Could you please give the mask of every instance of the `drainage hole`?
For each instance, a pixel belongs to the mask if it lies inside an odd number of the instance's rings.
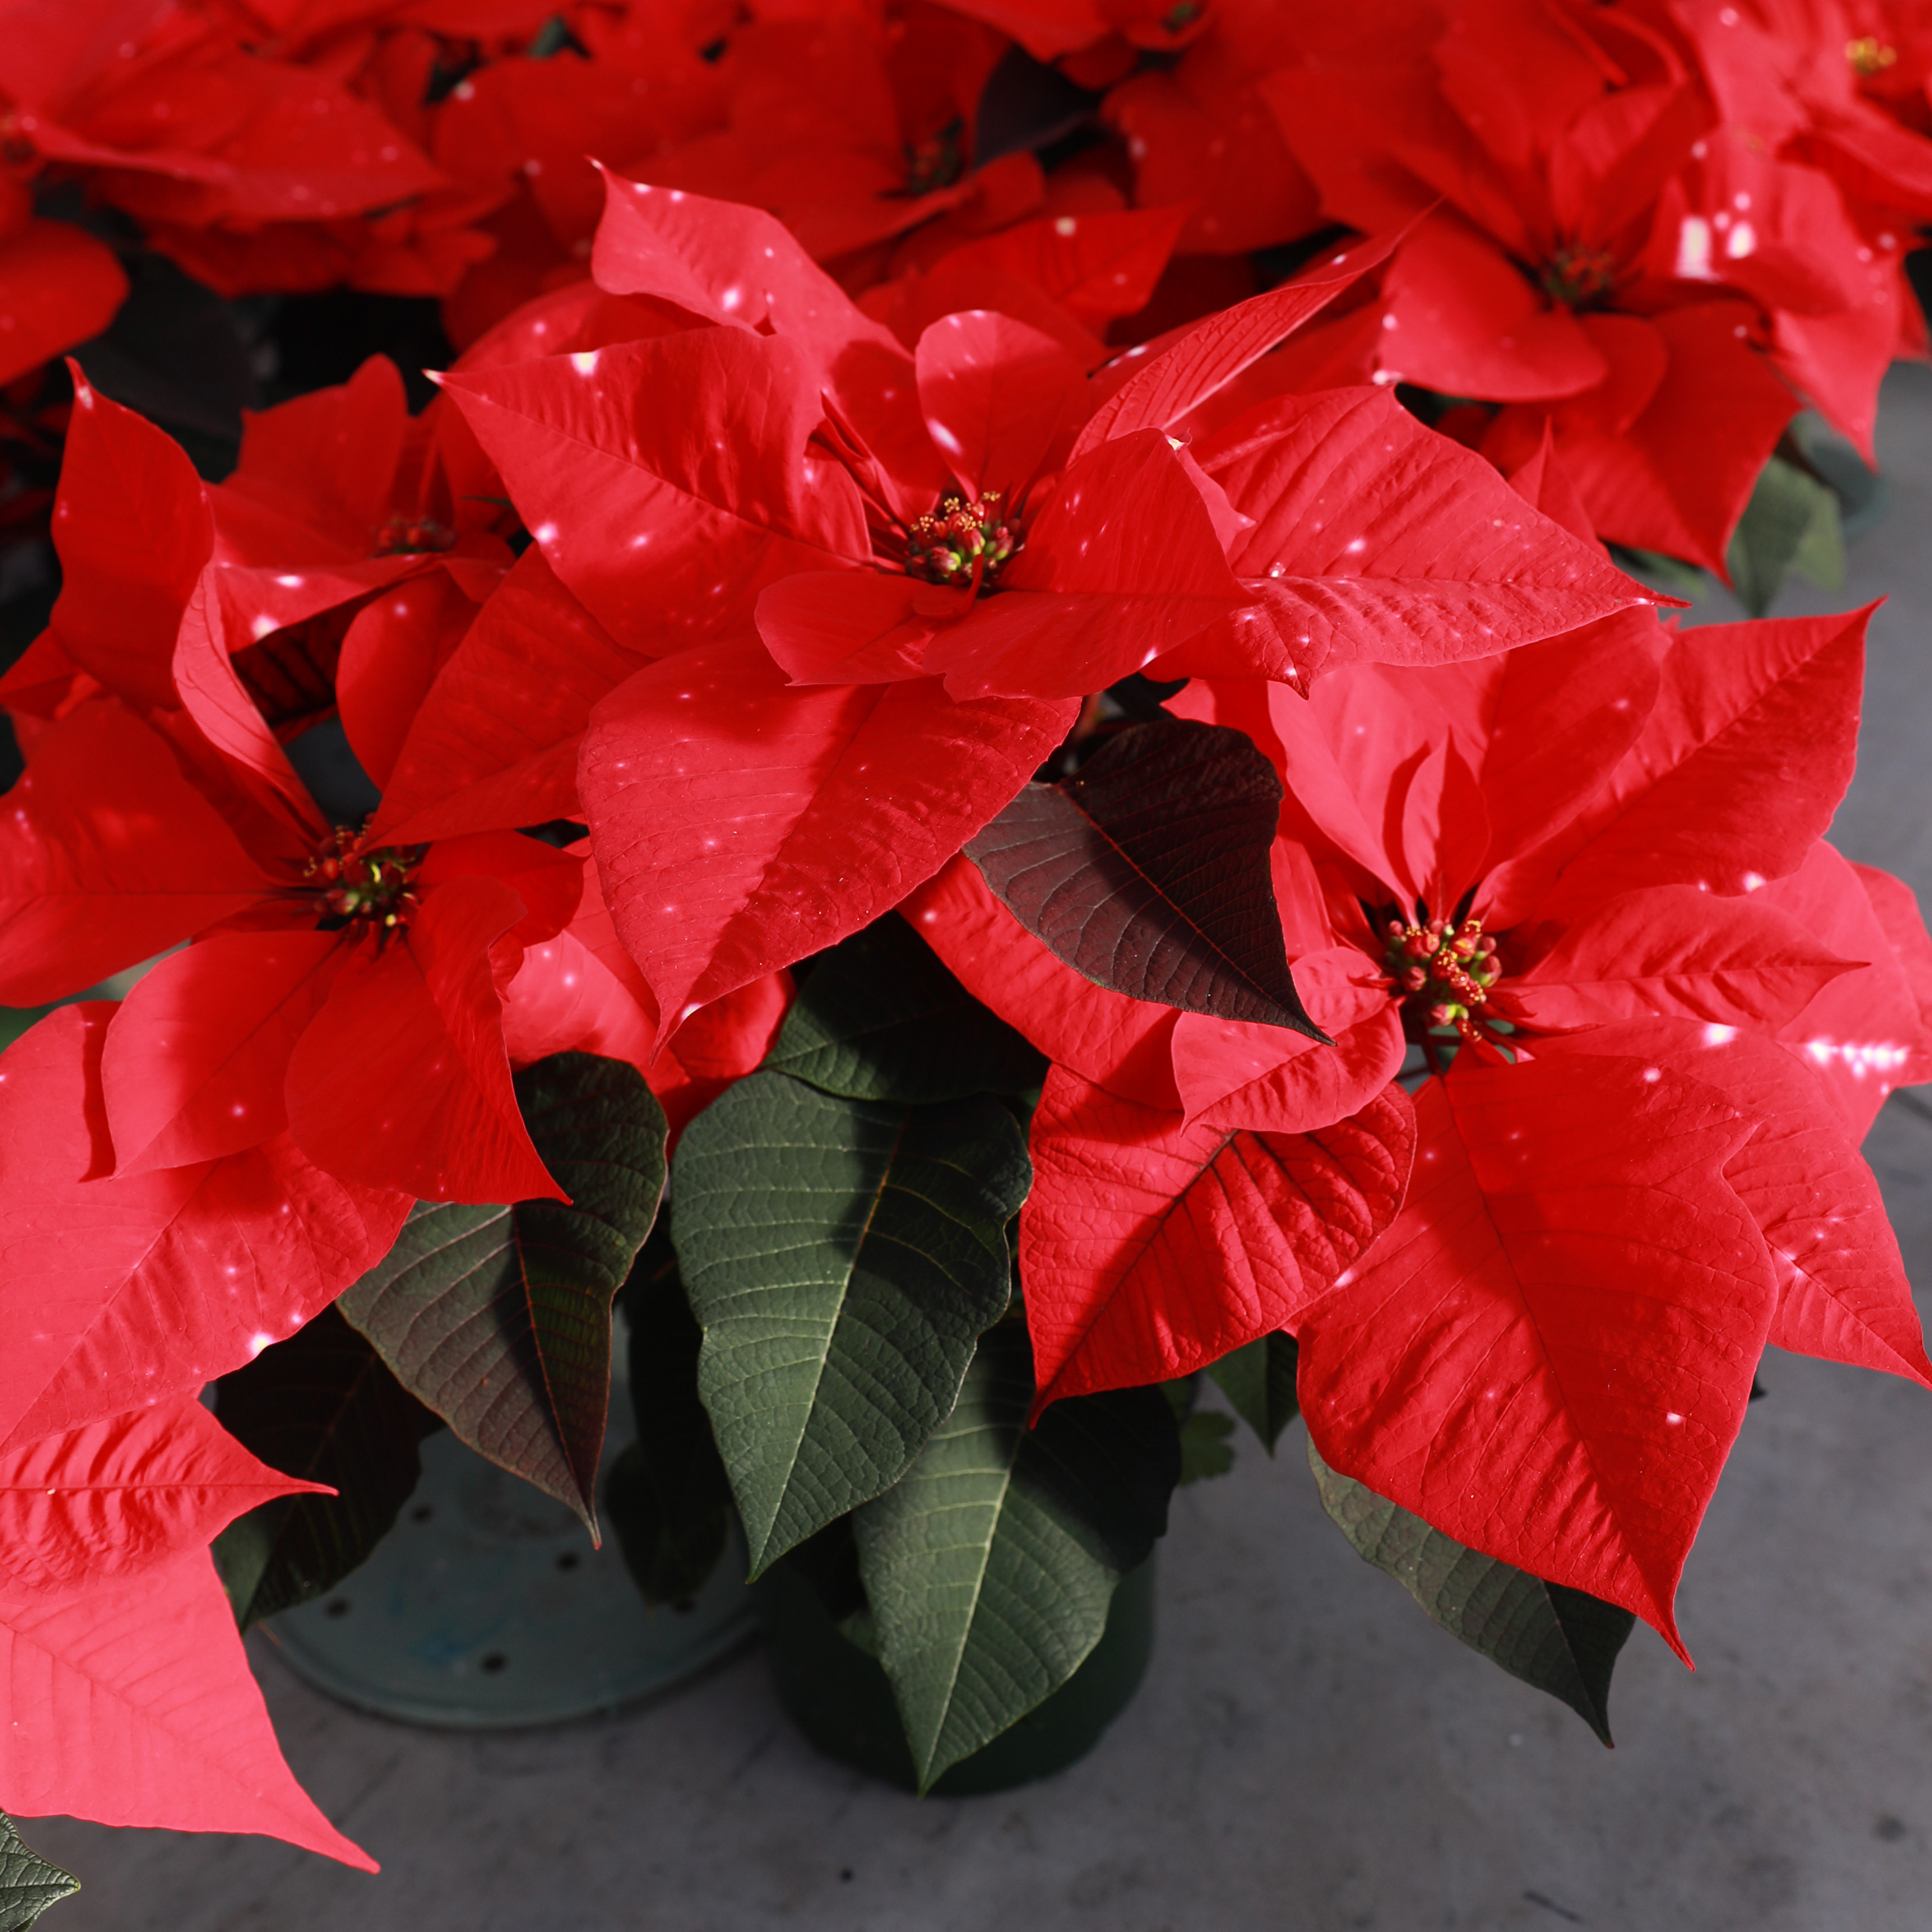
[[[434,1506],[425,1504],[415,1507],[410,1512],[411,1520],[418,1522],[423,1522],[431,1520],[434,1514]]]
[[[338,1598],[328,1602],[325,1606],[325,1614],[332,1618],[338,1618],[349,1614],[352,1606],[350,1600]]]
[[[572,1551],[567,1551],[560,1554],[556,1559],[556,1568],[560,1571],[572,1572],[579,1567],[581,1559],[580,1553]]]
[[[491,1674],[500,1673],[507,1667],[508,1660],[504,1653],[494,1652],[484,1655],[480,1660],[480,1668],[484,1672]]]

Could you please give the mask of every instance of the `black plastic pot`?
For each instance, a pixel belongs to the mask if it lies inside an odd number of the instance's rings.
[[[785,1710],[809,1741],[826,1755],[908,1790],[916,1789],[916,1773],[885,1672],[876,1658],[847,1638],[809,1585],[780,1563],[759,1581],[758,1598],[777,1688]],[[1101,1641],[1067,1682],[1010,1729],[947,1771],[932,1788],[937,1796],[972,1796],[1008,1790],[1050,1776],[1086,1754],[1135,1695],[1145,1674],[1154,1642],[1154,1563],[1151,1557],[1117,1586]]]

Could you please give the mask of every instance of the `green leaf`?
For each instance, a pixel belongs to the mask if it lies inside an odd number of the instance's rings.
[[[1612,1744],[1606,1702],[1615,1661],[1636,1622],[1631,1612],[1576,1590],[1550,1582],[1468,1548],[1323,1462],[1311,1441],[1307,1451],[1324,1509],[1361,1556],[1396,1580],[1437,1624],[1512,1675],[1556,1697],[1577,1712],[1606,1746]]]
[[[81,1889],[79,1882],[64,1870],[43,1859],[24,1843],[10,1817],[0,1812],[0,1932],[18,1932],[35,1924],[48,1906]]]
[[[604,1504],[626,1563],[648,1604],[684,1604],[695,1597],[716,1568],[728,1537],[730,1487],[698,1389],[698,1366],[702,1332],[692,1317],[668,1240],[654,1233],[624,1290],[631,1393],[639,1436],[617,1460],[607,1478]]]
[[[466,1444],[574,1510],[596,1536],[593,1492],[608,1403],[612,1304],[652,1224],[664,1180],[665,1118],[640,1072],[623,1062],[574,1052],[553,1056],[515,1076],[517,1095],[534,1144],[572,1202],[530,1201],[510,1206],[418,1203],[390,1255],[343,1294],[338,1305],[351,1324],[367,1336],[404,1385],[442,1418]]]
[[[1838,499],[1826,484],[1796,465],[1774,455],[1768,460],[1730,543],[1726,558],[1737,596],[1754,617],[1765,614],[1790,572],[1797,570],[1824,589],[1840,592],[1844,587],[1844,556]]]
[[[953,1412],[899,1484],[855,1513],[854,1526],[880,1656],[891,1681],[922,1792],[946,1770],[1024,1716],[1070,1678],[1102,1635],[1114,1584],[1145,1559],[1166,1526],[1168,1498],[1180,1476],[1180,1454],[1172,1408],[1159,1388],[1123,1390],[1059,1401],[1028,1429],[1035,1389],[1030,1346],[1022,1324],[1004,1322],[984,1337]]]
[[[298,1331],[217,1383],[217,1412],[224,1426],[262,1461],[288,1474],[333,1486],[338,1495],[280,1497],[235,1520],[214,1539],[213,1552],[240,1628],[323,1594],[364,1562],[391,1528],[420,1477],[419,1442],[441,1425],[438,1418],[401,1386],[370,1343],[331,1306]]]
[[[1010,1260],[1006,1228],[1031,1182],[1023,1135],[1010,1113],[989,1097],[918,1107],[830,1096],[778,1072],[761,1071],[734,1086],[690,1125],[678,1147],[673,1183],[672,1231],[692,1309],[705,1332],[698,1379],[747,1534],[754,1574],[829,1521],[896,1482],[952,1407],[978,1336],[1007,1306]]]
[[[1264,1336],[1210,1365],[1207,1370],[1240,1418],[1252,1429],[1272,1456],[1281,1432],[1298,1412],[1296,1388],[1298,1346],[1292,1336],[1279,1330]]]
[[[1666,554],[1632,548],[1606,540],[1606,548],[1613,563],[1627,573],[1651,585],[1696,602],[1708,596],[1717,583],[1709,572]]]
[[[1235,1426],[1233,1418],[1213,1411],[1201,1411],[1189,1415],[1180,1424],[1180,1485],[1228,1474],[1234,1466],[1234,1452],[1227,1441]]]
[[[1047,1066],[1044,1056],[968,993],[898,914],[891,914],[832,950],[814,966],[764,1066],[832,1094],[860,1099],[904,1102],[939,1102],[988,1092],[1018,1094],[1040,1086]]]

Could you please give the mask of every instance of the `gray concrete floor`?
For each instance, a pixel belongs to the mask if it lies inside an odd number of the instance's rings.
[[[28,1841],[76,1872],[86,1888],[46,1922],[70,1932],[506,1932],[555,1926],[579,1932],[708,1932],[789,1924],[874,1932],[1324,1932],[1601,1927],[1628,1932],[1916,1932],[1932,1924],[1932,1398],[1894,1381],[1774,1354],[1690,1566],[1680,1608],[1694,1676],[1642,1629],[1626,1651],[1612,1700],[1618,1748],[1606,1753],[1571,1714],[1460,1648],[1347,1549],[1316,1504],[1296,1431],[1273,1463],[1248,1443],[1232,1477],[1181,1492],[1162,1558],[1160,1642],[1148,1684],[1094,1756],[1048,1784],[1004,1797],[916,1802],[820,1760],[787,1727],[755,1652],[644,1711],[541,1732],[458,1737],[394,1726],[341,1709],[297,1682],[257,1643],[259,1673],[290,1761],[326,1810],[385,1864],[374,1880],[271,1843],[34,1822]],[[1875,626],[1861,771],[1836,832],[1850,855],[1897,870],[1932,903],[1932,369],[1899,368],[1891,378],[1879,442],[1895,496],[1889,519],[1855,549],[1845,597],[1791,588],[1778,613],[1842,608],[1889,592]],[[1894,1100],[1869,1144],[1921,1293],[1932,1298],[1932,1115]]]

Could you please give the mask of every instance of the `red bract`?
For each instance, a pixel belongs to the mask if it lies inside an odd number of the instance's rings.
[[[0,1448],[81,1427],[166,1396],[194,1392],[300,1327],[388,1250],[411,1203],[410,1196],[338,1183],[304,1158],[284,1134],[225,1157],[115,1178],[101,1060],[115,1008],[94,1002],[60,1010],[32,1030],[0,1058],[0,1224],[11,1262],[0,1310],[6,1367],[0,1383]]]
[[[907,909],[955,973],[1058,1062],[1032,1128],[1036,1182],[1022,1217],[1022,1257],[1043,1399],[1183,1373],[1278,1327],[1301,1340],[1304,1405],[1324,1458],[1476,1548],[1630,1607],[1670,1635],[1675,1581],[1743,1408],[1764,1341],[1932,1381],[1896,1246],[1856,1143],[1892,1087],[1932,1071],[1924,996],[1932,945],[1901,886],[1854,872],[1819,840],[1851,771],[1863,616],[1669,633],[1636,613],[1564,638],[1441,670],[1338,669],[1303,699],[1277,684],[1195,685],[1178,708],[1245,729],[1274,757],[1288,790],[1274,873],[1289,957],[1309,1012],[1339,1045],[1146,1006],[1089,985],[1024,932],[962,862]],[[1410,1126],[1394,1073],[1406,1031],[1435,1064]],[[1628,1367],[1600,1396],[1588,1368],[1608,1352]]]
[[[27,1440],[0,1449],[0,1525],[9,1559],[0,1594],[0,1637],[10,1693],[0,1753],[0,1803],[25,1814],[58,1810],[109,1822],[269,1833],[370,1870],[374,1864],[331,1828],[302,1793],[282,1762],[206,1549],[211,1538],[242,1512],[315,1486],[275,1474],[230,1439],[194,1394],[148,1395],[141,1408]],[[22,1296],[38,1283],[9,1283]]]
[[[587,275],[591,242],[603,203],[602,185],[586,154],[597,154],[625,173],[641,172],[663,149],[718,127],[725,113],[725,92],[716,68],[699,53],[716,28],[699,8],[688,21],[654,8],[655,18],[626,21],[627,34],[598,34],[598,14],[580,20],[578,28],[594,57],[489,61],[464,77],[443,100],[421,112],[437,164],[490,205],[483,230],[495,248],[470,268],[444,304],[445,322],[458,345],[466,347],[528,298]]]
[[[1176,210],[1137,211],[1100,208],[1055,214],[1020,223],[990,236],[961,241],[956,237],[931,260],[909,259],[925,251],[902,250],[893,278],[867,290],[860,301],[865,312],[886,323],[906,346],[914,349],[927,326],[950,314],[976,310],[994,310],[1053,338],[1088,370],[1109,358],[1100,335],[1114,322],[1146,307],[1167,265],[1181,224]]]
[[[658,658],[605,700],[585,746],[580,783],[608,893],[667,1021],[862,926],[936,869],[1013,794],[1067,727],[1078,698],[1149,663],[1298,673],[1336,650],[1437,658],[1495,650],[1637,598],[1639,590],[1525,506],[1479,463],[1400,418],[1325,457],[1315,424],[1261,425],[1231,448],[1255,492],[1260,524],[1180,448],[1170,428],[1345,286],[1360,265],[1346,261],[1223,317],[1095,388],[1056,343],[1018,323],[978,311],[928,328],[914,355],[860,312],[769,217],[614,182],[596,264],[606,289],[680,310],[702,326],[520,364],[496,362],[448,383],[560,580],[622,649]],[[1434,548],[1480,520],[1488,592],[1432,583]],[[1299,506],[1312,499],[1358,522],[1304,532]],[[1255,560],[1246,581],[1230,566],[1229,545]],[[1401,574],[1363,594],[1384,560]],[[726,800],[740,807],[723,838],[717,815]],[[1438,466],[1451,487],[1421,488]]]
[[[1303,1340],[1304,1406],[1324,1457],[1446,1530],[1520,1566],[1624,1604],[1671,1636],[1670,1596],[1768,1338],[1932,1382],[1898,1255],[1853,1144],[1889,1088],[1932,1064],[1913,973],[1878,918],[1863,881],[1817,840],[1850,773],[1862,617],[1659,634],[1661,682],[1654,703],[1636,618],[1582,640],[1401,681],[1369,670],[1326,680],[1309,704],[1270,704],[1283,768],[1337,922],[1384,970],[1424,1046],[1462,1041],[1454,1068],[1419,1095],[1417,1179],[1402,1216],[1361,1267],[1286,1323]],[[1624,1367],[1604,1394],[1587,1364],[1609,1350]],[[1401,818],[1377,823],[1363,805],[1400,797]]]
[[[0,91],[10,160],[82,174],[94,192],[141,220],[155,245],[231,291],[244,284],[221,271],[224,253],[246,254],[266,232],[351,217],[406,201],[441,184],[442,177],[390,122],[324,73],[248,53],[208,14],[164,0],[10,0],[0,14],[10,59]]]
[[[1286,66],[1263,84],[1291,146],[1320,184],[1328,213],[1372,232],[1447,200],[1391,265],[1374,326],[1350,338],[1356,366],[1454,394],[1510,404],[1492,433],[1492,454],[1512,469],[1527,457],[1549,421],[1595,524],[1613,540],[1673,552],[1722,572],[1725,542],[1793,406],[1780,373],[1867,449],[1876,382],[1899,340],[1904,290],[1898,218],[1864,217],[1829,176],[1778,149],[1807,118],[1754,112],[1778,88],[1730,44],[1747,32],[1736,9],[1680,9],[1697,28],[1685,40],[1614,7],[1568,19],[1500,0],[1452,12],[1427,54],[1391,60],[1384,43]],[[1744,72],[1766,84],[1745,102]]]
[[[1671,16],[1694,53],[1724,124],[1690,177],[1674,236],[1660,224],[1659,244],[1676,252],[1679,274],[1701,260],[1724,262],[1702,272],[1756,294],[1774,313],[1774,356],[1792,379],[1858,444],[1869,460],[1876,383],[1894,354],[1922,352],[1923,331],[1915,298],[1899,272],[1912,221],[1932,214],[1932,143],[1862,97],[1861,78],[1886,71],[1888,40],[1840,5],[1750,4],[1737,8],[1678,0]]]
[[[1110,90],[1102,110],[1106,122],[1125,142],[1134,169],[1136,202],[1143,208],[1180,207],[1187,216],[1178,246],[1182,254],[1237,254],[1291,241],[1316,229],[1321,221],[1320,196],[1276,125],[1256,84],[1258,78],[1298,54],[1320,28],[1304,9],[1282,8],[1269,0],[1220,0],[1210,8],[1191,9],[1198,26],[1188,49],[1175,63],[1133,73]]]
[[[653,184],[770,208],[815,259],[838,258],[897,236],[974,198],[970,128],[981,88],[1006,46],[1001,37],[938,15],[926,16],[926,58],[898,88],[885,38],[854,16],[834,14],[823,18],[758,21],[736,33],[716,65],[717,81],[728,106],[724,128],[668,147],[644,164],[625,170]],[[950,45],[932,32],[933,22],[950,25]]]
[[[82,386],[77,475],[62,491],[58,527],[84,548],[94,508],[88,466],[118,450],[122,494],[131,475],[157,511],[117,564],[133,592],[117,614],[81,598],[57,611],[56,634],[83,668],[53,722],[37,734],[4,835],[5,996],[19,1002],[62,996],[187,938],[204,938],[151,974],[116,1021],[108,1053],[107,1112],[122,1170],[170,1168],[260,1146],[286,1130],[317,1164],[346,1181],[434,1197],[499,1200],[554,1192],[524,1128],[511,1089],[494,972],[512,973],[524,944],[556,932],[580,897],[583,862],[514,834],[398,848],[328,824],[308,797],[244,680],[250,645],[346,594],[326,569],[263,574],[196,562],[212,540],[206,502],[178,450]],[[392,716],[374,674],[368,717]]]
[[[62,1813],[106,1823],[190,1831],[264,1833],[373,1872],[376,1863],[332,1828],[302,1791],[283,1761],[220,1580],[206,1551],[190,1551],[139,1576],[45,1597],[0,1601],[0,1664],[14,1691],[0,1746],[0,1802],[20,1816]]]
[[[56,354],[106,328],[128,292],[127,279],[112,250],[94,237],[68,224],[34,218],[29,194],[16,183],[0,178],[0,384],[10,382]]]

